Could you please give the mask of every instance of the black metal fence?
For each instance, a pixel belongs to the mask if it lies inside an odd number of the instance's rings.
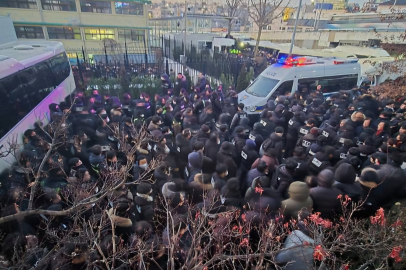
[[[171,75],[179,72],[183,73],[186,67],[192,79],[192,83],[196,83],[198,74],[201,72],[207,76],[210,81],[220,81],[227,86],[231,85],[237,88],[246,87],[246,75],[254,65],[251,58],[233,54],[225,53],[213,53],[209,48],[199,48],[191,42],[185,47],[184,41],[161,37],[151,37],[150,45],[148,49],[131,47],[120,48],[120,50],[105,50],[104,54],[100,54],[94,57],[92,64],[84,59],[77,59],[76,63],[72,62],[72,68],[78,84],[88,84],[90,78],[118,78],[122,76],[139,76],[143,77],[147,76],[158,77],[165,73]],[[182,61],[181,57],[184,53],[186,51],[186,61]],[[242,72],[243,78],[239,78]]]

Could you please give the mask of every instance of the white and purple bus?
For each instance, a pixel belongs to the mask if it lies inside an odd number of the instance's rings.
[[[62,43],[54,41],[38,40],[17,40],[19,41],[7,42],[0,45],[0,152],[5,152],[14,141],[23,146],[23,132],[32,127],[37,120],[42,120],[46,125],[49,120],[49,104],[62,102],[65,97],[71,94],[75,88],[75,83],[69,61]],[[0,158],[0,171],[2,171],[10,166],[16,159],[11,155]]]

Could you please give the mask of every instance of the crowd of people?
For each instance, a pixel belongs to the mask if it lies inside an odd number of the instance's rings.
[[[49,106],[52,121],[61,121],[66,113],[67,139],[54,151],[59,156],[46,161],[40,181],[42,195],[34,201],[35,208],[60,211],[71,207],[69,200],[61,196],[61,190],[78,181],[83,181],[84,185],[100,186],[105,172],[126,165],[130,162],[124,154],[114,131],[116,126],[128,145],[133,145],[139,132],[149,132],[151,141],[142,141],[134,157],[134,162],[128,182],[134,182],[148,171],[154,182],[147,181],[126,186],[113,194],[118,198],[114,201],[104,200],[114,211],[115,224],[124,241],[130,241],[130,235],[161,235],[165,245],[171,242],[167,228],[158,226],[160,202],[167,201],[182,245],[188,248],[192,232],[188,227],[186,216],[190,215],[189,206],[193,205],[214,216],[226,211],[239,211],[251,216],[262,214],[269,220],[282,213],[284,221],[319,212],[321,217],[332,220],[341,214],[343,209],[338,196],[347,196],[354,202],[363,202],[357,217],[367,217],[374,214],[380,207],[387,207],[395,200],[406,196],[406,175],[402,166],[406,158],[406,122],[404,118],[406,99],[381,101],[367,90],[356,88],[357,96],[343,90],[324,100],[321,87],[284,95],[268,101],[257,121],[244,111],[244,104],[239,102],[237,93],[233,89],[211,88],[202,74],[198,85],[189,90],[184,75],[178,74],[174,85],[166,75],[162,75],[162,93],[152,98],[145,92],[135,98],[125,93],[121,98],[100,94],[94,89],[89,95],[79,90],[63,102]],[[25,192],[30,182],[29,175],[23,168],[16,166],[1,177],[1,217],[12,215],[27,209],[28,198]],[[12,259],[14,251],[11,244],[18,236],[37,235],[40,217],[7,222],[0,225],[5,235],[1,252],[5,261]],[[20,164],[33,167],[45,153],[43,141],[51,142],[43,127],[38,124],[24,133],[26,143],[21,154]],[[74,226],[74,222],[68,216],[51,221],[57,226],[65,228]],[[84,219],[99,213],[100,208],[92,207],[83,214]],[[285,269],[308,269],[294,264]],[[162,161],[150,171],[154,159]],[[52,166],[59,160],[64,167]],[[205,209],[209,201],[214,203],[210,209]],[[167,261],[156,259],[164,266]],[[77,260],[76,264],[83,265],[83,260]],[[28,262],[34,264],[38,258]]]

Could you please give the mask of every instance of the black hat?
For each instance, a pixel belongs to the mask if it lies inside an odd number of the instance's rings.
[[[283,127],[278,126],[278,127],[275,128],[275,133],[284,133],[284,131]]]

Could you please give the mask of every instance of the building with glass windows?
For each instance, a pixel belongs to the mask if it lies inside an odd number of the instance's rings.
[[[123,43],[127,43],[128,53],[144,53],[144,45],[148,48],[149,42],[147,5],[150,0],[123,0],[119,1],[101,0],[0,0],[0,16],[9,16],[13,21],[18,39],[45,39],[62,41],[70,59],[76,59],[76,54],[82,59],[84,51],[86,60],[92,60],[94,55],[103,55],[106,49],[109,54],[115,51],[122,54],[125,50]],[[104,39],[112,39],[116,42],[107,41]]]

